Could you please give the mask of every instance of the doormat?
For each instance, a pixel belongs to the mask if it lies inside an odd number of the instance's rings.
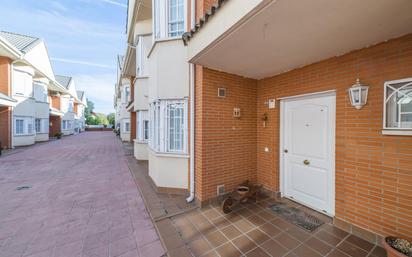
[[[283,203],[276,203],[267,208],[269,208],[269,209],[282,217],[293,224],[310,232],[314,231],[315,230],[324,223],[323,221],[319,219],[314,216],[307,213],[297,208],[288,206],[287,204]]]

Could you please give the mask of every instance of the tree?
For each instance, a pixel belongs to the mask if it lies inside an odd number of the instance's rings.
[[[110,126],[114,127],[115,123],[115,114],[113,113],[111,113],[107,115],[107,119]]]
[[[86,118],[90,116],[94,109],[94,103],[88,99],[86,99],[87,103],[87,107],[85,109],[85,116]]]

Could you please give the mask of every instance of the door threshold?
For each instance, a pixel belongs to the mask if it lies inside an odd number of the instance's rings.
[[[292,196],[288,196],[284,195],[281,198],[281,200],[284,199],[291,201],[298,205],[298,209],[299,207],[303,207],[309,209],[309,211],[313,211],[321,215],[325,216],[330,219],[332,219],[336,216],[332,214],[327,212],[328,211],[317,209],[319,208],[314,208],[314,207],[307,204],[298,200]]]

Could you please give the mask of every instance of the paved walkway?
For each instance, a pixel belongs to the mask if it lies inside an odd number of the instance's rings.
[[[147,212],[141,196],[133,180],[127,165],[125,154],[113,132],[88,132],[54,141],[40,144],[0,158],[0,257],[67,257],[104,257],[108,256],[135,257],[159,257],[164,253],[157,234]],[[22,186],[28,186],[28,189],[16,190]]]

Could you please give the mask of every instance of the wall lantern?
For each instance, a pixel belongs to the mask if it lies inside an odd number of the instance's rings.
[[[363,85],[360,82],[359,78],[358,78],[355,84],[350,88],[348,90],[351,103],[351,105],[357,109],[361,109],[367,102],[368,92],[369,86]]]

